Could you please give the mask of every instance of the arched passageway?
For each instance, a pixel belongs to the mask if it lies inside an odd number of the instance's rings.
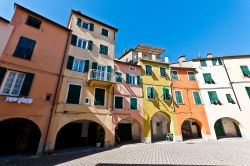
[[[241,134],[240,128],[239,127],[239,123],[235,120],[234,119],[225,117],[220,119],[215,122],[214,127],[217,139],[229,137],[242,137]]]
[[[82,147],[93,147],[95,146],[100,147],[98,146],[103,147],[104,145],[105,135],[105,131],[102,126],[95,122],[86,120],[79,120],[81,121],[77,121],[71,122],[62,127],[57,134],[56,142],[55,146],[55,150],[59,150],[64,149]]]
[[[128,143],[141,142],[141,130],[139,124],[134,120],[130,118],[128,118],[121,120],[117,125],[115,130],[115,137],[116,143]]]
[[[165,140],[166,140],[166,136],[170,131],[170,123],[171,121],[169,117],[162,113],[160,112],[156,112],[158,113],[155,113],[153,117],[151,119],[151,136],[152,142],[160,141]]]
[[[189,119],[185,120],[182,124],[181,128],[183,140],[194,139],[198,138],[202,138],[201,129],[201,128],[197,121],[193,119]]]
[[[17,155],[15,154],[29,155],[36,154],[37,152],[41,136],[41,133],[39,127],[33,122],[27,119],[21,118],[15,118],[6,120],[0,122],[0,130],[1,134],[0,139],[0,154],[1,156],[8,155]]]

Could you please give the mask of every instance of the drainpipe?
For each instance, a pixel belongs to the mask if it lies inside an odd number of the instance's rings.
[[[64,52],[63,58],[60,70],[59,76],[56,87],[55,92],[55,96],[53,100],[52,107],[50,113],[50,115],[48,125],[47,131],[45,139],[45,144],[43,148],[43,152],[44,152],[47,144],[48,135],[49,133],[49,129],[51,124],[53,111],[55,107],[57,104],[56,102],[59,95],[60,84],[62,79],[62,75],[64,74],[62,74],[64,67],[64,62],[65,60],[68,47],[69,40],[71,33],[71,29],[68,33],[68,35],[65,47]]]
[[[230,83],[230,86],[233,92],[238,106],[240,111],[242,111],[242,109],[241,108],[238,100],[234,89],[232,85],[232,82],[229,76],[226,66],[224,62],[224,59],[223,62],[223,66],[225,70]]]

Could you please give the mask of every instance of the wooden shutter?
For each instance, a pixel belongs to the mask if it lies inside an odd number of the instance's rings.
[[[31,87],[34,77],[34,74],[32,73],[27,73],[25,76],[25,78],[20,92],[20,96],[29,96],[29,94]]]
[[[1,85],[1,84],[4,78],[7,71],[7,68],[1,67],[0,68],[0,87]]]
[[[217,59],[212,59],[212,63],[214,67],[215,66],[217,62]]]
[[[90,29],[88,30],[93,31],[94,31],[94,24],[92,23],[90,23]]]
[[[183,104],[182,96],[181,91],[175,91],[176,99],[177,104]]]
[[[206,61],[207,60],[200,60],[200,63],[202,67],[203,67],[207,66]]]
[[[77,36],[73,34],[72,33],[71,44],[74,46],[76,46],[77,42]]]
[[[248,66],[240,66],[241,69],[244,76],[250,76],[250,72],[248,68]]]
[[[36,41],[25,37],[21,36],[18,43],[14,53],[14,56],[30,60],[32,56],[33,51],[36,43]]]
[[[84,72],[88,72],[89,70],[89,60],[85,60],[84,71]]]
[[[82,86],[78,85],[69,84],[68,94],[67,99],[67,103],[74,104],[79,104],[80,102],[81,87]]]
[[[68,59],[66,68],[70,70],[72,70],[73,65],[74,61],[74,57],[72,56],[68,56]]]
[[[199,93],[200,92],[193,92],[194,100],[195,100],[195,104],[201,104],[201,99]]]
[[[249,97],[250,99],[250,87],[245,87],[246,90]]]
[[[93,47],[93,41],[89,40],[88,43],[88,50],[92,51]]]
[[[137,77],[137,85],[140,85],[141,84],[141,80],[139,74]]]
[[[162,89],[162,92],[163,100],[166,100],[167,98],[167,90],[164,86]]]
[[[98,64],[96,62],[92,62],[92,69],[95,70],[97,69]]]
[[[130,75],[128,74],[126,74],[126,83],[129,84],[130,84]]]
[[[235,103],[231,95],[230,94],[226,94],[227,99],[229,103],[235,104]]]
[[[105,102],[105,89],[96,88],[95,90],[95,94],[94,105],[99,105],[104,106]]]
[[[123,107],[123,97],[120,97],[116,96],[115,99],[115,108],[122,109]]]
[[[131,98],[130,101],[130,108],[134,110],[137,110],[137,98]]]
[[[152,88],[148,86],[146,89],[147,94],[147,98],[150,99],[151,99],[151,92]]]
[[[77,24],[80,28],[81,26],[82,20],[79,18],[77,18]]]

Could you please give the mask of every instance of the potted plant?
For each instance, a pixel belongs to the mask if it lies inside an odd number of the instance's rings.
[[[96,143],[96,147],[99,148],[100,148],[102,143],[104,140],[104,133],[103,129],[99,129],[97,132]]]

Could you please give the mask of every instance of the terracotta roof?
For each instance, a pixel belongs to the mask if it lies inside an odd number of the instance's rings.
[[[10,21],[0,16],[0,20],[1,20],[7,23],[10,23]]]
[[[35,12],[28,9],[16,3],[14,3],[14,7],[17,8],[23,9],[24,10],[29,13],[30,13],[35,16],[50,23],[55,25],[67,31],[71,31],[71,30],[65,27],[64,26],[57,23],[43,16],[36,13]]]
[[[90,20],[98,23],[110,28],[116,31],[117,33],[118,29],[114,27],[102,22],[97,20],[82,13],[80,11],[72,10],[71,15],[73,13],[81,16],[86,18]]]
[[[161,48],[147,45],[140,44],[134,49],[138,52],[140,52],[151,55],[160,55],[166,50],[165,48]]]

